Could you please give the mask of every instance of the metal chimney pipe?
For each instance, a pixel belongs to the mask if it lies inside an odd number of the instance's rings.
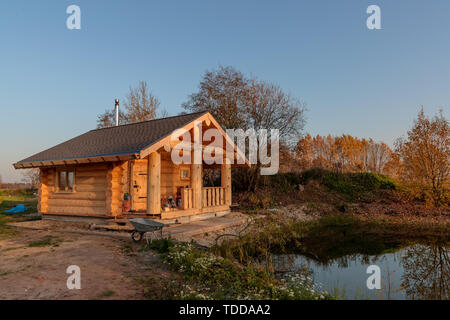
[[[118,126],[119,124],[119,99],[115,99],[115,125]]]

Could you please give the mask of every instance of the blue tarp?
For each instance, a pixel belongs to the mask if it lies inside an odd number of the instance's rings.
[[[25,206],[21,204],[19,204],[19,205],[3,212],[8,213],[22,213],[26,211],[27,210]]]

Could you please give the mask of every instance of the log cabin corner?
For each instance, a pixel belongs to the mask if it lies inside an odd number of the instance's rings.
[[[200,112],[93,130],[18,162],[13,165],[17,169],[39,168],[40,172],[40,181],[38,195],[38,211],[46,218],[68,217],[107,218],[133,217],[140,216],[165,220],[229,212],[232,199],[231,166],[249,165],[247,160],[209,112]],[[193,145],[195,137],[209,128],[216,128],[222,134],[224,146],[231,145],[233,161],[210,165],[205,163],[203,153],[201,164],[176,164],[172,161],[171,152],[176,145],[187,141],[173,141],[172,134],[175,130],[184,129],[191,134]],[[208,168],[220,170],[220,186],[205,187],[203,183],[203,171]],[[244,158],[244,164],[235,164],[237,156]],[[202,142],[202,150],[209,147]],[[225,157],[224,147],[221,155]]]

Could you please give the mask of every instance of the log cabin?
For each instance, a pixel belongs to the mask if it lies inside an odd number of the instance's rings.
[[[212,213],[228,213],[232,201],[231,166],[237,166],[235,157],[240,156],[245,159],[244,165],[249,165],[247,160],[209,112],[201,112],[93,130],[13,164],[16,169],[38,168],[40,172],[40,181],[38,195],[38,209],[44,218],[71,217],[109,218],[145,216],[163,220],[205,215],[210,217]],[[224,161],[220,164],[206,164],[204,158],[197,164],[173,163],[171,153],[178,144],[187,142],[180,138],[173,140],[173,133],[181,129],[190,133],[190,143],[194,144],[196,138],[211,127],[220,131],[224,146],[231,146],[233,161],[226,161],[224,149],[215,148],[213,154],[221,151]],[[205,187],[203,181],[203,172],[207,169],[220,170],[220,185]],[[200,136],[202,150],[208,147]]]

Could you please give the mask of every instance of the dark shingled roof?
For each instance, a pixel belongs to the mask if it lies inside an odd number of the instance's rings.
[[[195,120],[208,111],[201,112],[151,120],[137,123],[93,130],[46,150],[20,161],[16,164],[24,164],[34,162],[79,159],[106,156],[135,154],[159,141],[163,138],[170,135],[175,130]]]

